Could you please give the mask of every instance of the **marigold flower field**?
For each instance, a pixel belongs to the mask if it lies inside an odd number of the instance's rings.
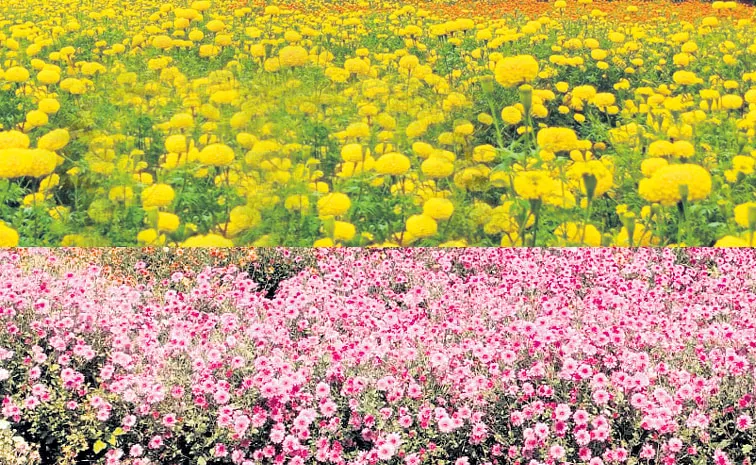
[[[292,2],[54,0],[0,1],[0,245],[51,246],[306,246],[752,246],[756,223],[754,126],[756,115],[754,8],[734,2],[601,1],[445,2],[394,1]]]
[[[222,253],[193,264],[192,251],[177,256],[181,269],[157,268],[141,259],[105,268],[105,256],[51,249],[0,251],[0,459],[5,464],[52,464],[163,465],[442,464],[468,465],[642,464],[753,464],[756,362],[756,255],[752,250],[684,249],[425,249],[385,249],[277,250],[278,261],[290,265],[270,294],[253,267],[222,264],[231,257]],[[138,259],[138,252],[126,252],[126,260]],[[245,255],[256,264],[262,258]]]

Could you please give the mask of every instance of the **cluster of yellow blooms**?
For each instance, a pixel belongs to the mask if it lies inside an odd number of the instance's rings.
[[[433,4],[345,2],[341,7],[310,2],[288,6],[237,4],[229,0],[114,2],[107,0],[28,0],[22,9],[12,0],[0,0],[0,112],[0,190],[0,245],[163,245],[190,246],[277,245],[320,246],[492,245],[619,246],[686,245],[750,246],[756,229],[756,84],[756,73],[749,67],[756,49],[750,6],[715,1],[708,16],[672,21],[647,15],[624,0],[607,7],[625,13],[611,15],[588,0],[554,2],[542,14],[498,17],[485,11],[433,8]]]

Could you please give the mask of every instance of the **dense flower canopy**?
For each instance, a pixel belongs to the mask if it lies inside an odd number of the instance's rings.
[[[9,245],[285,245],[308,246],[691,245],[750,243],[753,232],[736,220],[735,206],[754,200],[756,93],[754,83],[754,7],[733,2],[525,1],[288,2],[230,1],[0,0],[0,240]],[[646,231],[638,244],[627,228]]]
[[[6,445],[4,431],[21,436],[25,448],[41,446],[55,465],[86,458],[97,465],[154,465],[192,460],[222,465],[327,462],[343,465],[378,463],[414,464],[443,462],[492,464],[501,460],[607,465],[632,457],[671,463],[687,457],[703,463],[743,464],[752,455],[754,404],[756,255],[751,251],[707,249],[433,249],[353,249],[277,251],[273,260],[240,250],[182,251],[21,249],[19,253],[0,250],[0,445]],[[567,236],[581,234],[576,225],[559,225]],[[587,242],[599,233],[588,231]]]

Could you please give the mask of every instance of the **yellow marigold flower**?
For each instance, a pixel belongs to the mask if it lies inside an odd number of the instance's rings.
[[[15,83],[24,83],[29,79],[30,75],[29,71],[26,68],[18,66],[14,66],[7,69],[4,74],[4,80]]]
[[[421,170],[423,174],[432,179],[437,179],[449,176],[454,172],[454,164],[445,158],[438,156],[432,155],[421,164]]]
[[[553,153],[562,152],[568,152],[579,147],[578,137],[574,130],[568,128],[554,127],[550,127],[539,130],[537,134],[537,144],[543,149]]]
[[[590,101],[597,93],[596,88],[590,85],[580,85],[582,86],[577,86],[573,89],[571,94],[573,98],[583,101]]]
[[[454,127],[454,135],[459,136],[469,136],[473,134],[474,130],[474,126],[469,122],[462,122]]]
[[[567,175],[580,186],[581,192],[587,196],[586,176],[593,176],[596,183],[594,193],[594,197],[600,197],[610,190],[613,184],[613,174],[601,160],[590,160],[586,162],[577,162],[568,170]]]
[[[756,161],[753,157],[742,155],[736,155],[732,160],[733,169],[738,172],[748,175],[754,173],[754,166],[756,165]]]
[[[672,143],[673,152],[674,156],[678,158],[691,158],[695,153],[695,149],[694,145],[690,142],[686,140],[679,140]]]
[[[735,110],[741,108],[743,104],[743,98],[738,95],[731,94],[727,94],[721,97],[721,102],[722,108],[726,110]]]
[[[473,150],[473,160],[477,162],[486,163],[493,161],[496,157],[496,148],[489,144],[476,146]]]
[[[667,131],[667,135],[671,138],[680,139],[688,139],[692,138],[693,129],[691,125],[683,124],[678,126],[679,125],[670,126]]]
[[[38,148],[52,151],[56,151],[62,149],[69,143],[70,139],[69,132],[65,129],[55,129],[40,137],[37,143]]]
[[[427,131],[428,125],[426,121],[417,120],[409,123],[406,128],[405,132],[408,138],[416,138],[422,135]]]
[[[625,41],[626,36],[623,34],[619,32],[612,32],[608,34],[608,36],[609,40],[615,43],[621,43]]]
[[[38,105],[38,109],[43,112],[47,114],[54,114],[58,112],[60,108],[60,104],[59,101],[53,98],[44,98],[39,101]]]
[[[522,171],[517,173],[514,178],[513,186],[516,194],[525,199],[539,199],[553,191],[556,186],[556,182],[551,176],[549,172],[542,170],[535,170],[531,171]]]
[[[388,131],[392,131],[396,129],[397,122],[395,118],[387,113],[379,113],[376,118],[376,123],[384,129]]]
[[[724,88],[730,90],[738,89],[741,85],[737,82],[739,81],[732,80],[728,80],[723,83]]]
[[[295,194],[289,196],[285,199],[284,206],[287,210],[294,211],[306,211],[309,207],[309,197],[306,195],[299,194]]]
[[[0,132],[0,149],[8,149],[17,148],[24,149],[29,148],[30,144],[30,140],[28,136],[22,132],[13,130],[10,131]]]
[[[279,59],[272,57],[264,60],[263,67],[266,72],[272,72],[270,73],[276,72],[280,69],[281,65],[280,63],[280,59]]]
[[[233,162],[235,154],[232,148],[224,144],[210,144],[201,150],[198,156],[198,161],[204,165],[217,166],[225,166],[229,165]]]
[[[480,113],[477,117],[478,122],[487,126],[492,124],[493,122],[493,118],[490,114],[484,113]]]
[[[375,117],[379,113],[379,109],[376,105],[372,104],[365,104],[359,108],[358,113],[360,116],[367,117]]]
[[[324,182],[320,181],[316,181],[318,182],[312,182],[308,184],[308,188],[315,192],[321,193],[322,194],[328,194],[330,189],[328,184]],[[382,178],[377,178],[382,181],[384,179]]]
[[[158,230],[163,231],[169,232],[173,232],[177,230],[180,224],[180,218],[176,215],[171,213],[163,212],[158,212]]]
[[[167,137],[165,143],[165,148],[168,152],[173,153],[185,153],[188,149],[186,138],[184,135],[179,134],[175,134]]]
[[[684,53],[678,53],[673,56],[673,64],[683,67],[688,66],[693,58],[689,53],[682,52]]]
[[[717,90],[713,89],[701,89],[699,92],[700,97],[705,100],[715,100],[720,98],[720,94]]]
[[[437,233],[438,225],[435,219],[425,214],[418,215],[413,215],[408,218],[406,222],[406,231],[416,238],[423,238],[432,236]]]
[[[302,36],[299,32],[292,30],[287,30],[284,35],[284,39],[289,42],[297,42],[301,40],[302,40]]]
[[[229,90],[220,90],[212,93],[210,97],[210,102],[217,104],[232,104],[238,97],[238,92],[234,88]],[[244,115],[242,112],[242,118]]]
[[[537,77],[539,70],[539,65],[537,60],[531,55],[520,55],[516,56],[506,57],[497,62],[494,71],[496,81],[501,85],[505,87],[513,87],[533,80]]]
[[[25,207],[37,207],[41,206],[52,197],[43,192],[36,192],[38,193],[28,194],[23,198],[22,203]]]
[[[31,162],[26,175],[33,177],[41,177],[46,176],[52,173],[59,163],[59,156],[50,150],[39,148],[37,149],[31,149],[29,153],[31,158]]]
[[[249,150],[253,148],[258,141],[258,140],[254,135],[247,133],[241,132],[236,135],[235,139],[238,144],[243,148]]]
[[[318,212],[320,217],[333,216],[339,216],[345,214],[351,206],[351,201],[347,195],[342,193],[335,192],[326,195],[317,201]]]
[[[573,222],[567,222],[559,225],[553,233],[561,246],[578,244],[593,247],[601,247],[601,234],[597,228],[590,224],[584,225]]]
[[[26,125],[33,127],[40,127],[45,125],[49,122],[49,118],[47,114],[39,110],[32,110],[27,113],[26,118]]]
[[[227,27],[226,26],[222,21],[218,20],[210,20],[206,25],[206,27],[210,32],[217,33],[225,29]]]
[[[259,224],[262,219],[261,214],[257,209],[247,205],[243,205],[232,208],[229,215],[230,222],[241,230],[241,231],[253,228]]]
[[[365,123],[353,123],[348,126],[345,130],[347,137],[358,138],[364,138],[370,136],[370,127]]]
[[[698,46],[695,42],[691,41],[686,41],[681,47],[681,51],[685,53],[692,53],[698,50]],[[705,23],[708,18],[704,18],[704,23]]]
[[[652,157],[666,157],[673,156],[675,152],[673,144],[667,140],[659,140],[651,143],[647,150],[647,156]]]
[[[322,238],[315,241],[314,240],[313,247],[316,248],[327,248],[334,247],[334,243],[333,239],[329,238]]]
[[[170,205],[173,201],[175,197],[175,193],[172,187],[166,184],[155,184],[145,188],[141,193],[142,204],[144,208],[159,207],[164,207]]]
[[[449,199],[443,198],[439,198],[433,197],[424,202],[423,207],[423,214],[424,214],[436,220],[445,220],[451,217],[454,210],[454,205]]]
[[[0,221],[0,247],[17,247],[19,242],[19,236],[18,232],[4,223],[5,222]]]
[[[533,106],[531,109],[531,115],[535,118],[537,118],[542,119],[547,117],[548,115],[548,111],[547,107],[541,104],[533,104]]]
[[[456,138],[455,138],[453,133],[449,132],[444,132],[439,135],[437,140],[440,145],[451,146],[455,144],[456,142]]]
[[[350,75],[349,71],[338,67],[330,66],[325,69],[324,75],[332,81],[337,83],[341,83],[345,82],[349,79]]]
[[[611,106],[616,102],[616,98],[614,94],[606,92],[602,92],[596,94],[591,101],[594,105],[600,108],[605,108]]]
[[[544,195],[543,199],[544,204],[553,206],[559,208],[570,209],[575,207],[577,203],[574,194],[569,190],[567,186],[557,180],[554,190]]]
[[[193,236],[185,240],[180,246],[190,248],[195,247],[206,247],[210,248],[221,247],[233,247],[234,245],[232,241],[220,235],[214,234],[210,234]]]
[[[714,245],[714,247],[719,248],[727,248],[746,247],[750,247],[749,243],[745,240],[741,238],[729,235],[727,235],[718,240]]]
[[[683,192],[687,189],[687,200],[692,201],[705,199],[711,193],[712,181],[711,176],[708,171],[699,165],[691,164],[677,164],[661,167],[649,178],[642,179],[639,184],[639,195],[647,201],[669,206],[681,201]]]
[[[171,117],[169,123],[172,128],[177,129],[186,129],[190,128],[194,126],[194,119],[191,113],[177,113]]]
[[[290,46],[283,47],[279,52],[280,67],[295,67],[302,66],[308,63],[309,57],[307,50],[300,46]]]
[[[699,84],[703,83],[703,80],[697,77],[696,73],[689,71],[682,70],[676,71],[673,75],[673,80],[676,84],[683,85],[690,85]]]
[[[502,109],[501,113],[501,117],[504,122],[510,125],[515,125],[519,124],[522,120],[523,116],[521,111],[517,107],[513,106],[507,106]]]
[[[408,157],[402,154],[396,152],[392,152],[381,156],[375,161],[375,171],[384,175],[402,175],[407,173],[412,166]]]
[[[111,201],[116,202],[125,202],[130,201],[133,197],[134,193],[132,188],[128,186],[116,186],[109,189],[108,197]]]
[[[199,48],[199,56],[203,58],[207,58],[214,57],[219,55],[221,50],[220,47],[210,44],[202,44]]]
[[[197,0],[190,3],[190,8],[198,12],[202,12],[208,10],[212,5],[210,0]],[[266,7],[265,14],[271,14]],[[193,15],[190,19],[195,19],[198,15]],[[277,12],[279,7],[271,7],[276,9]]]
[[[342,147],[341,152],[341,156],[343,160],[347,162],[351,162],[355,163],[363,161],[364,154],[362,145],[358,143],[352,143],[346,145]]]
[[[201,106],[199,113],[207,119],[212,121],[216,121],[220,120],[221,114],[219,109],[212,104],[206,103]]]
[[[418,141],[412,144],[412,150],[414,154],[421,158],[425,159],[429,158],[434,151],[435,150],[433,146],[427,143]]]
[[[161,245],[165,243],[165,235],[159,235],[157,230],[150,228],[152,229],[141,230],[137,235],[137,239],[138,243],[145,245]]]
[[[173,46],[173,39],[166,35],[159,35],[152,38],[152,46],[159,49],[163,50],[167,50]]]
[[[669,164],[667,160],[663,158],[650,158],[644,159],[641,163],[641,171],[643,175],[647,177],[651,177],[658,169]]]
[[[344,81],[349,78],[351,74],[362,76],[366,76],[370,74],[370,65],[369,61],[358,58],[346,59],[344,65],[343,71],[341,68],[335,68],[334,71],[336,74],[336,79],[333,80],[337,81],[340,80],[337,75],[343,73],[344,77]]]
[[[42,179],[39,186],[39,192],[46,192],[51,190],[59,184],[60,178],[59,174],[54,173]]]
[[[60,73],[52,69],[42,69],[37,75],[37,79],[41,84],[50,85],[58,83],[60,81],[61,77]]]
[[[7,148],[5,149],[0,149],[0,178],[11,178],[27,176],[36,177],[41,177],[46,176],[52,173],[58,163],[57,155],[53,152],[41,149]]]
[[[756,104],[756,88],[754,89],[750,89],[745,93],[744,98],[747,103],[752,104]]]
[[[340,221],[334,221],[334,239],[338,241],[349,241],[353,239],[356,234],[356,229],[354,225],[348,222]]]
[[[412,55],[404,55],[399,61],[399,67],[403,69],[410,70],[410,71],[415,68],[419,65],[419,60],[416,56]]]
[[[738,225],[744,228],[751,229],[756,229],[756,202],[747,202],[742,204],[737,205],[734,209],[735,220]]]
[[[606,50],[600,49],[593,49],[590,54],[592,59],[597,60],[603,60],[608,56],[608,52]]]

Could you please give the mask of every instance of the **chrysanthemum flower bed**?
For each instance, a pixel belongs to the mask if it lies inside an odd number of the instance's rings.
[[[389,251],[344,250],[319,254],[318,265],[282,282],[270,299],[235,267],[197,269],[139,285],[117,284],[95,264],[69,272],[25,269],[26,258],[3,251],[0,261],[0,416],[46,463],[155,464],[456,464],[746,464],[753,453],[756,275],[756,255],[752,252],[697,250],[457,250],[449,252],[421,249]]]

